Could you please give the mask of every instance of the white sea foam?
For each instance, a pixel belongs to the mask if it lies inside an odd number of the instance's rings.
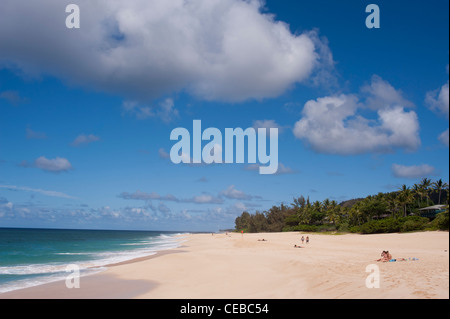
[[[149,238],[140,242],[120,244],[123,246],[130,246],[130,250],[98,252],[64,252],[54,253],[54,255],[67,256],[85,256],[88,258],[66,262],[39,264],[29,264],[10,266],[0,266],[0,275],[18,276],[18,280],[4,283],[0,285],[0,293],[26,288],[60,280],[64,280],[68,274],[66,268],[68,264],[76,264],[79,268],[82,276],[100,272],[107,269],[105,266],[127,261],[156,254],[158,251],[176,248],[180,246],[182,242],[186,241],[186,234],[178,234],[168,235],[162,234],[158,236]]]
[[[20,289],[22,289],[36,286],[49,283],[65,280],[68,274],[65,270],[66,265],[64,265],[64,271],[57,271],[53,273],[45,273],[45,276],[34,277],[30,277],[25,279],[21,279],[1,285],[0,288],[0,293],[3,293]],[[85,276],[95,274],[105,270],[107,268],[101,267],[96,268],[84,269],[80,272],[80,276]],[[36,272],[33,273],[36,274]]]

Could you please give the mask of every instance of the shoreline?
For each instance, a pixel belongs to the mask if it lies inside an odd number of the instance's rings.
[[[104,272],[81,277],[79,289],[67,289],[63,281],[7,292],[0,295],[0,299],[62,299],[66,298],[101,299],[119,298],[180,299],[190,298],[213,299],[269,298],[274,299],[325,299],[346,298],[350,299],[427,298],[449,298],[449,287],[448,232],[421,232],[417,233],[364,235],[350,234],[333,236],[310,233],[288,232],[284,233],[257,233],[189,234],[180,247],[159,251],[155,254],[109,265]],[[367,265],[377,265],[380,273],[380,289],[368,289],[365,283],[369,274],[366,270]],[[408,260],[388,263],[375,262],[381,251],[389,249],[394,258],[405,258]],[[302,234],[311,238],[309,245],[301,243],[300,238]],[[414,262],[407,258],[418,258]],[[294,245],[304,247],[299,250]]]
[[[106,268],[91,274],[80,275],[80,281],[83,286],[83,290],[79,289],[67,289],[64,279],[60,279],[50,282],[44,283],[29,287],[16,289],[11,291],[0,293],[0,299],[80,299],[124,299],[131,298],[141,291],[145,291],[147,285],[141,285],[137,282],[127,283],[127,280],[119,279],[114,276],[107,274],[108,270],[117,267],[142,262],[173,253],[177,253],[182,246],[179,247],[159,250],[150,255],[131,259],[98,267],[96,266],[89,267],[89,269]],[[119,293],[109,291],[108,287],[112,287],[115,291],[117,286],[121,286]],[[100,291],[95,287],[102,284],[103,288]]]

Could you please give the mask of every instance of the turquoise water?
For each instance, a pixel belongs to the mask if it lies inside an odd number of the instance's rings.
[[[76,264],[84,275],[104,270],[106,265],[154,254],[159,250],[174,248],[181,244],[179,233],[169,232],[145,231],[86,230],[26,229],[0,228],[0,293],[17,289],[33,286],[52,281],[64,279],[68,274],[66,270],[67,265]]]

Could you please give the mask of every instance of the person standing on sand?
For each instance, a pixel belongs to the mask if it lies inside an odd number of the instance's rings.
[[[303,235],[301,238],[302,245],[303,244],[305,239]]]
[[[309,242],[309,236],[307,236],[306,239],[306,244],[310,243]]]

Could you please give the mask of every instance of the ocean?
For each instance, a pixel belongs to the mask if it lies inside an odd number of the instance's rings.
[[[40,229],[0,228],[0,293],[38,285],[59,280],[64,280],[70,273],[65,271],[68,265],[75,264],[79,267],[81,276],[103,271],[106,265],[125,261],[154,254],[158,251],[178,247],[183,240],[183,234],[172,232],[144,231],[94,230],[41,229]]]

